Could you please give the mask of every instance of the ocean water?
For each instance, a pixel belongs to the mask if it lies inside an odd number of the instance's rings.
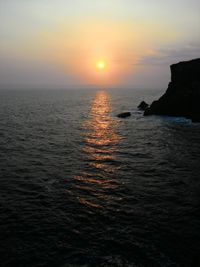
[[[164,92],[160,90],[103,90],[0,90],[0,267],[128,267],[171,266],[196,267],[200,265],[200,124],[194,124],[183,118],[174,118],[154,116],[144,118],[136,106],[143,100],[150,102],[158,97]],[[126,119],[120,119],[115,116],[122,111],[132,111],[132,116]]]

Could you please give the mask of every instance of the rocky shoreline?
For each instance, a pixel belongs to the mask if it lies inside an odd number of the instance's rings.
[[[171,81],[168,86],[167,91],[157,100],[153,102],[150,106],[143,101],[138,107],[144,111],[144,116],[153,115],[181,116],[191,119],[194,122],[200,122],[200,58],[178,63],[170,66],[171,72]]]

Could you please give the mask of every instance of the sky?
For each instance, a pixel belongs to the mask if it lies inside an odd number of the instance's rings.
[[[200,57],[200,0],[194,0],[60,0],[0,0],[0,88],[77,88],[98,87],[141,88],[166,88],[170,78],[169,65],[181,61]]]

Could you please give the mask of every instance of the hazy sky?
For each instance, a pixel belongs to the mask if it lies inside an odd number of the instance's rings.
[[[60,0],[0,0],[0,88],[19,87],[49,87],[53,88],[64,87],[68,88],[77,87],[97,86],[143,88],[166,88],[170,78],[169,65],[179,61],[200,57],[200,0],[194,0]],[[105,63],[104,70],[97,67],[99,60]]]

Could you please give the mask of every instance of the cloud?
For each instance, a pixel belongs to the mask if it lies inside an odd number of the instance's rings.
[[[156,51],[149,56],[143,57],[138,63],[138,65],[168,65],[181,61],[189,60],[200,57],[200,44],[198,43],[192,43],[180,48],[162,48]]]

